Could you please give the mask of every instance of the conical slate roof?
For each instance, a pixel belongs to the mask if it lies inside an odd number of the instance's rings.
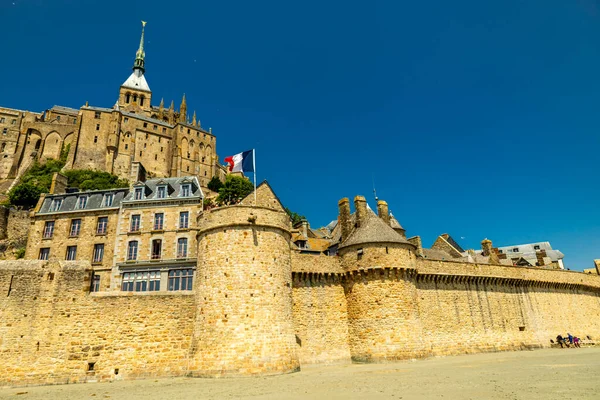
[[[361,244],[372,243],[398,243],[407,244],[414,246],[388,225],[380,218],[372,212],[367,212],[364,223],[359,227],[354,229],[347,239],[340,245],[340,248]],[[353,217],[354,221],[356,217],[354,213]]]

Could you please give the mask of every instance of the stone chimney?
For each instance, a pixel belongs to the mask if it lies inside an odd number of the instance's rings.
[[[417,255],[418,256],[423,257],[423,251],[422,242],[420,236],[413,236],[415,237],[408,238],[407,241],[412,244],[416,246],[416,250],[415,251]]]
[[[364,196],[357,196],[354,198],[354,202],[356,214],[356,222],[358,228],[365,225],[367,218],[367,204],[366,200]]]
[[[131,185],[133,185],[138,182],[145,182],[146,180],[146,172],[145,168],[141,162],[137,161],[131,163],[131,167],[129,180]]]
[[[306,238],[308,237],[308,229],[309,225],[307,220],[304,217],[301,221],[301,227],[303,236]]]
[[[67,181],[68,181],[66,176],[61,174],[57,172],[53,174],[50,190],[50,194],[59,194],[66,193],[67,185]]]
[[[489,263],[492,264],[500,264],[499,258],[497,254],[494,250],[492,245],[492,241],[486,238],[481,243],[481,247],[483,251],[483,255],[485,256],[489,256]]]
[[[390,218],[387,201],[382,200],[378,200],[377,205],[378,216],[387,224],[390,225]]]
[[[338,223],[340,224],[341,232],[341,240],[343,241],[347,239],[351,231],[350,206],[348,198],[343,198],[338,202],[339,214],[339,219]]]

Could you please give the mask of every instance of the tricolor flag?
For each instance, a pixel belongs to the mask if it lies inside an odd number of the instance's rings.
[[[249,150],[225,158],[224,161],[229,164],[229,172],[242,172],[244,173],[249,172],[255,172],[254,155],[254,150]]]

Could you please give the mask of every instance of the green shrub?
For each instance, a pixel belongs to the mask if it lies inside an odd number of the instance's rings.
[[[26,252],[26,248],[20,248],[16,250],[15,253],[17,259],[21,259],[24,258],[25,252]]]
[[[247,179],[239,176],[228,175],[225,184],[219,190],[219,194],[217,198],[217,203],[222,204],[236,204],[249,194],[253,192],[254,188],[253,183]]]

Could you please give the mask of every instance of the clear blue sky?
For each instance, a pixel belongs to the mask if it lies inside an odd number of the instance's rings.
[[[140,20],[146,20],[146,74],[156,105],[163,96],[167,105],[173,98],[177,107],[186,92],[190,114],[195,108],[204,127],[213,127],[220,157],[256,147],[259,180],[268,179],[286,206],[308,217],[313,227],[323,225],[337,217],[337,200],[363,193],[374,209],[372,186],[374,179],[379,197],[385,199],[410,236],[419,234],[428,247],[439,234],[449,232],[464,248],[477,248],[486,236],[497,246],[546,240],[566,254],[565,264],[575,270],[592,267],[592,258],[600,258],[599,116],[600,94],[600,10],[594,0],[554,1],[543,0],[437,1],[246,1],[0,0],[1,39],[0,105],[34,111],[47,109],[56,104],[80,108],[88,100],[92,105],[113,106],[121,83],[128,77],[139,40]]]

